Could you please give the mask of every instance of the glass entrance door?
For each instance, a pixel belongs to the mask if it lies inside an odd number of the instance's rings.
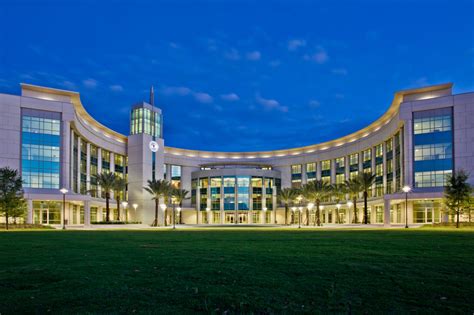
[[[225,216],[225,223],[227,224],[231,224],[235,223],[234,218],[234,213],[226,213]]]

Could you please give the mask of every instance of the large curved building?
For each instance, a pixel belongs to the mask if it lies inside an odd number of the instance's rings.
[[[82,104],[78,93],[33,85],[23,84],[21,96],[0,94],[0,167],[9,166],[21,171],[28,203],[28,222],[43,224],[60,224],[62,220],[62,194],[60,188],[67,188],[65,217],[68,225],[86,225],[103,221],[105,216],[105,196],[96,180],[96,175],[103,172],[112,172],[128,181],[128,187],[122,198],[128,200],[128,206],[121,210],[121,219],[151,224],[154,219],[154,202],[143,188],[150,179],[167,179],[175,186],[190,191],[191,198],[183,202],[179,220],[184,224],[284,224],[284,210],[276,200],[280,188],[299,187],[312,180],[323,180],[329,183],[342,183],[362,172],[368,172],[376,175],[375,183],[369,195],[369,222],[384,225],[410,223],[428,223],[450,220],[442,211],[441,199],[446,176],[459,169],[463,169],[474,175],[474,93],[452,95],[452,83],[396,92],[389,109],[377,120],[363,129],[338,139],[303,147],[261,152],[210,152],[164,146],[162,111],[146,101],[131,107],[130,135],[122,135],[102,125],[87,113]],[[354,214],[342,196],[339,200],[324,200],[321,219],[325,223],[354,223]],[[314,223],[315,211],[297,211],[309,206],[301,201],[292,215],[292,220]],[[117,207],[112,197],[112,219],[117,217]],[[413,189],[406,195],[401,190],[406,184]],[[163,223],[165,211],[160,211],[159,222]],[[405,214],[405,201],[408,197],[407,218]],[[469,181],[474,184],[472,175]]]

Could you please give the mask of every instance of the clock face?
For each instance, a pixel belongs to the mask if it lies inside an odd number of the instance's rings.
[[[159,147],[158,143],[154,141],[150,141],[149,145],[149,149],[153,152],[157,152],[159,148]]]

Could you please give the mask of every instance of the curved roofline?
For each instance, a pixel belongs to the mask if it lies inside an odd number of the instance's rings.
[[[394,98],[388,110],[372,123],[366,127],[350,134],[336,139],[316,144],[300,147],[267,151],[231,152],[205,151],[184,149],[171,147],[165,147],[165,152],[175,155],[183,155],[191,157],[233,159],[245,159],[278,157],[305,154],[341,146],[347,143],[351,143],[360,139],[364,138],[373,132],[377,131],[383,126],[389,123],[398,112],[398,110],[405,97],[411,95],[444,90],[452,88],[453,83],[445,83],[441,84],[411,89],[401,90],[395,93]]]
[[[99,131],[103,132],[105,136],[110,138],[114,138],[120,142],[125,143],[127,142],[127,137],[121,134],[102,124],[92,117],[85,109],[80,99],[80,94],[77,92],[34,85],[22,83],[21,84],[22,89],[43,93],[64,96],[66,96],[70,98],[76,112],[81,119],[95,131],[99,132]]]
[[[406,96],[418,94],[452,89],[453,83],[444,83],[436,85],[398,91],[394,95],[393,101],[387,111],[375,121],[366,127],[350,134],[333,140],[307,146],[284,149],[265,151],[247,151],[235,152],[207,151],[187,149],[165,146],[165,152],[173,155],[203,158],[226,159],[242,159],[265,158],[297,155],[315,152],[341,146],[347,143],[351,143],[360,139],[364,138],[372,133],[377,131],[383,126],[389,123],[396,115],[401,104]],[[72,103],[77,114],[87,125],[91,126],[94,130],[103,132],[106,137],[113,138],[120,142],[127,143],[127,136],[121,134],[103,125],[93,118],[85,109],[80,99],[80,94],[76,92],[39,86],[21,83],[21,88],[37,92],[70,97]]]

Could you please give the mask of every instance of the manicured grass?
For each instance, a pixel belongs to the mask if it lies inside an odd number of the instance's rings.
[[[156,313],[292,313],[296,312],[381,313],[419,312],[424,313],[474,313],[474,230],[431,229],[387,230],[259,230],[203,229],[196,231],[191,230],[161,231],[42,231],[0,233],[0,314],[36,313]]]

